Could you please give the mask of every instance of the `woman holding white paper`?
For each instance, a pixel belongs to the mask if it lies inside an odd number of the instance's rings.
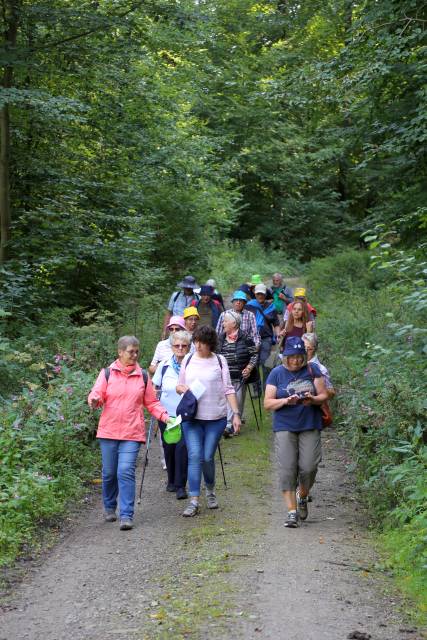
[[[202,472],[205,481],[207,505],[211,510],[219,507],[215,493],[215,452],[227,422],[227,401],[233,412],[233,426],[236,433],[240,431],[241,421],[234,387],[231,382],[228,366],[224,357],[215,354],[217,343],[217,334],[212,327],[202,326],[192,334],[196,352],[185,357],[181,367],[176,392],[181,394],[190,389],[198,399],[197,413],[194,418],[182,420],[182,428],[188,452],[188,478],[190,502],[183,514],[186,518],[194,516],[199,512],[199,500]]]

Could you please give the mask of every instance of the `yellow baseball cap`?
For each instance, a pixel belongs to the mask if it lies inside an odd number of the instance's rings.
[[[200,317],[196,307],[191,306],[186,308],[185,308],[183,312],[183,318],[185,319],[189,317],[194,316]]]

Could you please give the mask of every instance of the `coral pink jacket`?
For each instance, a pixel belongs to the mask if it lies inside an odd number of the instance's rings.
[[[88,397],[88,404],[93,399],[98,400],[98,407],[103,407],[98,427],[97,438],[101,438],[145,442],[146,438],[143,406],[146,407],[153,416],[163,422],[168,421],[168,413],[157,398],[152,383],[148,377],[146,388],[140,366],[138,363],[135,371],[128,375],[121,372],[115,360],[110,366],[110,374],[108,382],[102,369]]]

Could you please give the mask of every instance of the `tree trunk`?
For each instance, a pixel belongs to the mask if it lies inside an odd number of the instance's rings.
[[[11,238],[11,218],[10,193],[10,114],[7,102],[0,111],[0,234],[0,263],[4,263],[7,258],[7,252],[8,244]],[[5,40],[5,49],[14,48],[16,45],[18,26],[18,21],[20,0],[3,0],[2,4],[3,22],[3,29]],[[5,68],[3,76],[3,86],[6,90],[12,86],[13,76],[13,64],[8,64]]]
[[[0,263],[4,263],[7,258],[7,246],[11,236],[10,193],[10,177],[9,172],[10,150],[10,123],[9,108],[7,104],[0,110],[0,228],[1,232],[0,249]]]

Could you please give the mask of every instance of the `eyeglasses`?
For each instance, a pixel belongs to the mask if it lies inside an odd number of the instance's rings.
[[[172,346],[176,348],[181,349],[188,348],[189,345],[185,344],[173,344]]]
[[[169,327],[169,332],[173,332],[180,331],[183,329],[180,327]]]

